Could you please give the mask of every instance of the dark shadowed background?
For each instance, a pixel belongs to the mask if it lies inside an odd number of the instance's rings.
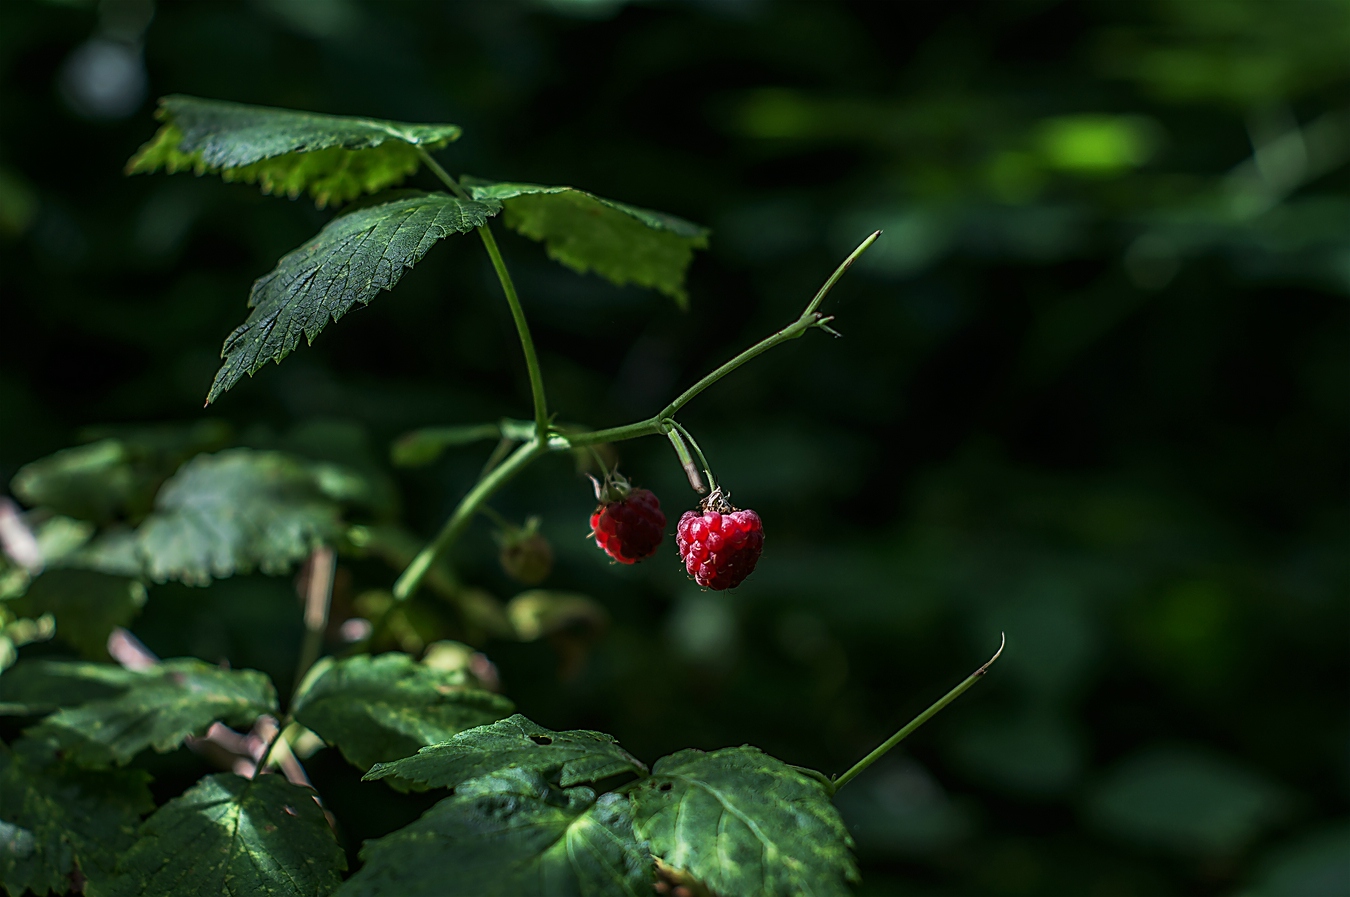
[[[637,568],[617,568],[583,539],[593,496],[566,457],[540,463],[493,502],[509,518],[540,514],[559,559],[549,587],[591,595],[611,617],[603,634],[532,643],[482,642],[519,709],[545,726],[602,728],[647,760],[678,748],[754,744],[793,763],[839,773],[986,659],[1005,630],[1009,648],[988,679],[839,795],[872,895],[1342,895],[1350,892],[1350,734],[1347,730],[1347,413],[1350,409],[1350,3],[1213,0],[1085,4],[1042,2],[391,2],[263,0],[248,3],[10,0],[0,14],[0,483],[26,462],[89,437],[96,426],[213,420],[230,425],[233,441],[386,466],[388,443],[409,428],[529,416],[528,386],[508,311],[476,240],[448,239],[398,286],[202,411],[223,338],[244,319],[249,285],[332,216],[309,204],[188,175],[123,178],[122,164],[154,132],[153,99],[168,92],[398,120],[460,123],[466,135],[438,156],[453,173],[578,187],[710,225],[711,247],[691,268],[691,308],[554,266],[539,245],[497,228],[539,343],[550,400],[562,419],[609,427],[648,416],[709,368],[793,319],[834,265],[872,229],[886,234],[828,299],[842,340],[815,333],[767,354],[702,395],[681,415],[738,501],[764,517],[768,541],[758,572],[734,593],[700,593],[668,551]],[[133,630],[160,656],[193,655],[292,677],[301,621],[291,579],[253,576],[202,589],[156,586]],[[428,538],[476,475],[487,449],[473,446],[397,477],[408,525]],[[308,762],[354,849],[421,811],[415,798],[384,815],[334,750]],[[658,492],[673,517],[696,501],[666,443],[620,445],[625,473]],[[460,575],[502,598],[511,596],[485,521],[455,551]],[[338,609],[392,583],[393,571],[353,560],[339,577]],[[150,760],[170,794],[201,772],[183,752]],[[462,634],[423,620],[402,635],[404,647]]]

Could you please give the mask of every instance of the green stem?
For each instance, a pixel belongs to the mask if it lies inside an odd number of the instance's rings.
[[[701,448],[690,432],[676,420],[667,421],[682,434],[694,451],[702,465],[703,471],[708,480],[709,488],[715,491],[718,487],[709,463]]]
[[[707,388],[760,354],[786,341],[798,338],[812,328],[823,328],[831,318],[822,316],[816,311],[827,294],[858,257],[875,242],[881,232],[877,231],[864,240],[838,267],[821,288],[799,318],[789,326],[744,351],[703,378],[679,396],[657,415],[658,420],[671,419],[682,407]]]
[[[682,438],[682,428],[671,426],[672,422],[666,422],[665,432],[675,451],[685,471],[692,489],[697,493],[702,494],[707,491],[700,477],[698,468]]]
[[[542,376],[531,334],[514,285],[491,230],[488,224],[477,227],[477,231],[492,263],[507,300],[524,354],[531,387],[537,438],[541,443],[545,441],[548,427],[548,416]],[[467,193],[424,148],[419,147],[418,151],[427,167],[459,198],[467,201],[471,199]]]
[[[548,426],[548,416],[543,381],[531,333],[512,280],[490,228],[486,224],[478,228],[479,235],[489,255],[508,302],[524,354],[532,392],[537,439],[542,443],[547,438]]]
[[[881,232],[877,231],[870,235],[842,262],[817,293],[801,316],[789,326],[744,351],[703,378],[683,393],[656,415],[646,420],[618,427],[575,434],[560,434],[567,442],[557,447],[575,447],[627,440],[665,433],[664,421],[671,419],[681,408],[703,391],[756,356],[782,343],[799,337],[812,328],[830,330],[825,326],[831,318],[820,316],[816,310],[827,294],[858,257],[875,242]]]
[[[972,686],[977,681],[984,675],[1001,654],[1007,639],[1001,637],[1000,647],[993,657],[958,685],[878,747],[835,780],[833,784],[835,792],[856,777]]]
[[[450,547],[467,527],[481,504],[529,464],[547,450],[540,441],[532,441],[521,446],[487,476],[479,480],[460,502],[435,539],[418,553],[396,581],[392,592],[397,601],[404,601],[413,594],[437,557]]]

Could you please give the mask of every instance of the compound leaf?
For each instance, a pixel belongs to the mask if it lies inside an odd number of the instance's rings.
[[[749,746],[710,752],[686,750],[658,760],[650,776],[629,788],[638,836],[649,841],[651,852],[669,866],[686,873],[716,894],[747,894],[819,897],[850,894],[846,883],[857,880],[857,870],[850,851],[852,841],[822,783]]]
[[[126,173],[191,170],[198,174],[217,173],[225,180],[260,184],[264,193],[284,193],[292,198],[307,190],[320,208],[331,202],[341,202],[394,185],[418,170],[421,161],[418,146],[432,151],[460,137],[461,128],[448,124],[415,124],[314,113],[174,95],[162,98],[155,116],[165,123],[128,163]]]
[[[363,777],[367,780],[389,779],[391,785],[400,788],[456,787],[466,781],[507,768],[530,769],[547,776],[557,775],[561,786],[566,787],[583,782],[595,781],[619,773],[644,771],[646,767],[619,746],[614,738],[606,734],[587,730],[552,731],[539,726],[519,713],[506,719],[463,732],[444,743],[424,747],[414,755],[394,762],[377,764]]]
[[[592,271],[618,285],[632,283],[656,290],[674,299],[682,308],[688,304],[683,281],[695,249],[707,248],[708,230],[677,217],[605,199],[571,187],[507,183],[490,183],[466,176],[462,182],[472,197],[481,201],[500,201],[505,207],[505,224],[525,236],[545,243],[549,257],[580,273]]]
[[[19,615],[34,617],[50,613],[56,620],[56,636],[90,659],[108,659],[107,640],[113,628],[128,625],[145,603],[146,591],[143,584],[130,577],[109,575],[91,570],[49,569],[32,582],[25,594],[10,603]]]
[[[282,573],[321,544],[334,540],[342,530],[341,503],[364,501],[362,480],[341,467],[305,461],[281,452],[235,448],[212,455],[201,455],[184,465],[158,492],[155,511],[135,532],[134,548],[146,576],[159,583],[174,579],[190,585],[209,585],[213,577],[222,578],[256,569],[268,574]],[[110,545],[106,560],[115,567],[118,554]]]
[[[155,806],[146,785],[150,776],[140,771],[86,770],[57,758],[50,745],[24,738],[9,748],[0,742],[0,882],[12,897],[31,891],[39,895],[69,892],[81,875],[94,884],[109,876],[120,853],[132,843],[140,817]]]
[[[329,894],[338,884],[347,862],[311,790],[290,783],[280,775],[261,775],[251,780],[227,772],[204,777],[183,795],[168,802],[143,823],[136,841],[117,864],[117,875],[106,888],[99,888],[93,897],[157,897],[165,894],[311,896]]]
[[[366,865],[338,892],[346,897],[425,895],[429,897],[519,897],[567,895],[598,897],[653,894],[655,867],[646,846],[635,837],[628,798],[612,792],[597,798],[590,787],[558,788],[535,769],[511,769],[466,783],[406,828],[367,844],[360,854]]]
[[[247,375],[252,376],[269,361],[280,361],[298,345],[302,336],[311,343],[330,320],[337,321],[357,304],[366,305],[381,291],[392,289],[407,268],[414,266],[436,242],[452,234],[467,232],[483,224],[501,208],[495,201],[463,201],[442,193],[418,194],[361,208],[334,219],[313,239],[281,259],[275,269],[254,283],[248,304],[253,310],[245,322],[226,339],[221,353],[225,363],[218,372],[207,396],[208,405]]]
[[[329,742],[337,745],[350,762],[364,770],[379,762],[405,757],[424,746],[447,740],[464,731],[503,718],[514,706],[504,697],[473,687],[464,670],[447,671],[432,669],[401,653],[388,653],[376,657],[358,656],[336,661],[326,659],[314,667],[300,691],[292,712],[296,719]]]
[[[193,659],[174,659],[137,672],[108,665],[59,661],[35,661],[18,665],[13,673],[0,678],[0,713],[41,713],[60,707],[28,733],[52,742],[78,763],[93,766],[126,763],[147,747],[162,752],[174,749],[188,736],[202,734],[215,721],[247,728],[262,714],[277,711],[276,693],[266,675],[252,670],[224,670]]]

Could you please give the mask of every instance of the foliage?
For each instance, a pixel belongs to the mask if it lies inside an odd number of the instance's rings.
[[[624,895],[631,897],[651,893],[655,877],[651,854],[635,835],[628,800],[614,792],[599,797],[588,787],[561,788],[533,769],[511,768],[467,782],[405,829],[368,844],[361,853],[365,865],[339,892],[344,895],[502,895],[577,895],[581,897]],[[449,878],[423,862],[426,856],[435,856],[455,873]]]
[[[545,243],[549,256],[581,274],[592,270],[617,285],[632,283],[664,293],[686,308],[689,301],[683,283],[695,249],[706,249],[708,230],[676,217],[609,200],[569,187],[551,187],[512,183],[492,183],[465,176],[462,181],[476,201],[501,203],[505,208],[505,225],[532,239]]]
[[[406,270],[416,264],[435,242],[456,233],[465,233],[481,225],[501,207],[495,203],[465,202],[440,192],[406,197],[352,211],[337,218],[312,240],[282,258],[274,271],[255,282],[248,304],[254,309],[247,321],[228,337],[221,354],[225,361],[207,396],[210,404],[247,374],[251,376],[271,361],[281,361],[297,346],[302,336],[311,342],[330,320],[337,321],[358,303],[366,305],[382,290],[392,289]]]
[[[307,857],[312,888],[498,889],[714,892],[698,876],[836,894],[856,854],[860,894],[1337,894],[1346,890],[1346,443],[1348,37],[1343,3],[1239,0],[1102,5],[987,2],[913,5],[901,30],[881,4],[390,4],[155,5],[23,4],[0,9],[1,103],[21,130],[0,138],[0,266],[6,271],[4,351],[0,357],[0,502],[0,858],[4,889],[152,892],[155,854],[254,891],[292,889],[284,871]],[[762,564],[734,593],[703,594],[684,580],[669,546],[642,566],[615,568],[584,539],[593,476],[615,468],[660,496],[671,520],[697,501],[665,443],[674,418],[700,441],[699,460],[772,526]],[[476,190],[501,191],[470,240],[440,239],[407,271],[374,242],[344,258],[399,293],[285,279],[317,268],[277,259],[373,209],[431,195],[486,206]],[[886,231],[819,309],[844,338],[778,342],[673,412],[630,425],[788,321],[841,256],[878,226]],[[169,845],[179,832],[218,838],[221,826],[167,814],[178,794],[211,795],[225,822],[276,813],[272,787],[307,818],[297,838],[250,839],[233,870]],[[984,655],[1006,629],[1009,649],[985,684],[825,800],[842,771],[956,679],[958,657]],[[185,681],[256,692],[225,727],[170,713],[163,733],[140,728],[139,703],[180,698],[155,656],[202,659]],[[504,695],[557,739],[604,729],[576,749],[612,774],[572,781],[528,735],[479,751],[510,711]],[[522,593],[499,570],[492,535],[537,516],[555,561],[540,589]],[[93,708],[139,736],[197,733],[117,767],[110,748],[48,727]],[[679,788],[702,820],[736,806],[803,868],[724,861],[760,843],[729,813],[680,839],[660,811]],[[208,173],[316,202],[281,203],[200,177],[112,177],[157,125],[135,168]],[[247,315],[246,336],[224,361],[234,384],[202,415],[223,338]],[[166,821],[116,876],[149,805],[144,772]],[[181,89],[268,105],[172,97],[148,126],[154,96]],[[260,274],[276,304],[238,311]],[[785,824],[783,794],[815,808]],[[367,110],[390,121],[282,109]],[[636,286],[688,301],[644,303]]]
[[[348,760],[364,771],[379,763],[405,757],[423,745],[445,742],[462,731],[499,719],[513,710],[510,700],[473,686],[465,670],[438,671],[397,652],[374,657],[359,656],[316,664],[298,691],[292,711],[296,720],[341,749]]]
[[[0,857],[0,883],[12,897],[31,891],[36,894],[65,893],[79,880],[101,881],[107,878],[121,854],[131,845],[140,816],[153,808],[147,775],[142,771],[88,770],[60,757],[52,747],[38,740],[22,739],[8,747],[0,743]]]
[[[419,168],[418,147],[437,149],[458,138],[461,129],[454,125],[421,125],[302,112],[176,95],[162,98],[156,116],[166,124],[127,164],[127,173],[192,170],[199,175],[210,171],[228,180],[259,184],[265,193],[282,192],[293,198],[308,190],[320,208],[396,185]]]
[[[136,841],[117,861],[116,877],[92,893],[115,897],[177,893],[265,893],[303,897],[331,893],[347,863],[311,790],[291,784],[280,775],[264,775],[250,780],[228,773],[204,777],[197,785],[155,811],[141,826]]]

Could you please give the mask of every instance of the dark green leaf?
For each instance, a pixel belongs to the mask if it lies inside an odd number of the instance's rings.
[[[21,615],[35,617],[45,613],[51,613],[56,621],[56,636],[89,659],[108,659],[106,644],[113,627],[126,626],[136,615],[146,599],[145,588],[139,581],[121,576],[113,576],[89,570],[54,569],[46,571],[31,584],[25,594],[11,602],[11,607]]]
[[[695,249],[707,248],[708,230],[679,218],[598,197],[575,188],[512,183],[490,183],[466,176],[462,181],[475,200],[501,202],[505,207],[505,224],[525,236],[545,243],[549,257],[581,273],[592,271],[619,285],[630,283],[654,289],[676,300],[683,307],[688,303],[683,281]]]
[[[173,95],[162,98],[155,116],[166,124],[127,164],[127,173],[188,170],[217,173],[225,180],[259,183],[265,193],[284,193],[294,198],[307,189],[320,208],[330,202],[340,202],[399,183],[420,166],[419,146],[436,150],[461,136],[459,127],[447,124],[413,124],[306,112]]]
[[[304,337],[311,343],[330,320],[337,321],[357,304],[367,305],[380,291],[392,289],[406,270],[416,264],[435,242],[452,234],[467,232],[485,223],[501,206],[494,201],[476,202],[460,200],[441,193],[416,195],[352,211],[333,220],[312,240],[282,258],[274,270],[254,283],[248,304],[254,311],[226,340],[221,355],[225,360],[212,385],[206,401],[213,402],[246,375],[252,376],[268,362],[285,358]]]
[[[14,494],[30,505],[39,506],[81,519],[103,522],[124,518],[138,519],[149,512],[155,492],[181,463],[198,453],[223,447],[230,431],[220,422],[204,421],[190,427],[141,427],[91,433],[98,441],[62,450],[21,467],[10,484]]]
[[[0,713],[8,715],[38,715],[50,713],[63,707],[71,707],[88,702],[119,695],[139,680],[141,674],[113,664],[103,663],[38,660],[27,660],[0,676]]]
[[[205,777],[188,791],[164,805],[142,824],[137,841],[118,862],[117,875],[106,889],[99,888],[94,897],[158,897],[164,895],[289,895],[311,897],[328,894],[336,887],[347,864],[312,790],[289,783],[280,775],[262,775],[250,780],[228,772]]]
[[[110,665],[56,661],[34,661],[18,665],[13,672],[0,678],[0,703],[5,711],[32,713],[62,707],[29,732],[52,741],[76,761],[89,765],[124,764],[149,746],[160,752],[175,749],[187,736],[203,734],[214,721],[247,728],[263,713],[276,712],[276,694],[265,674],[249,670],[223,670],[191,658],[164,661],[143,671],[129,671]],[[120,693],[105,697],[114,688]]]
[[[336,538],[342,530],[340,501],[362,500],[361,481],[340,467],[303,461],[284,453],[240,448],[194,458],[167,482],[157,496],[155,511],[135,532],[135,549],[147,577],[158,582],[176,580],[193,585],[208,585],[213,577],[225,577],[257,569],[269,574],[280,574],[320,545]],[[109,546],[110,560],[117,560],[116,546]]]
[[[646,897],[654,892],[654,864],[645,846],[634,835],[628,798],[614,792],[597,798],[590,787],[557,788],[535,769],[511,769],[467,783],[412,824],[388,836],[366,844],[361,853],[365,865],[339,892],[347,897],[411,897],[415,895],[481,897],[604,897],[626,895]]]
[[[357,656],[337,661],[327,659],[313,669],[301,689],[292,712],[296,719],[329,742],[337,745],[352,763],[364,770],[379,762],[406,757],[421,747],[448,740],[460,732],[500,719],[514,709],[509,699],[473,687],[466,672],[436,670],[419,663],[406,654],[390,653],[375,657]]]
[[[464,732],[444,743],[422,748],[416,755],[390,763],[379,763],[366,774],[365,780],[388,779],[395,787],[414,788],[455,787],[468,780],[511,767],[531,769],[546,775],[557,774],[562,787],[601,779],[618,773],[643,771],[645,767],[620,747],[612,736],[588,730],[552,731],[539,726],[519,713],[507,719]]]
[[[649,841],[652,854],[675,869],[685,872],[717,894],[783,895],[788,897],[850,894],[847,884],[858,879],[850,849],[852,842],[822,783],[747,745],[708,753],[688,749],[661,759],[653,766],[652,775],[629,788],[638,836]]]
[[[0,882],[13,897],[30,890],[38,895],[71,890],[79,873],[95,884],[107,878],[120,854],[132,843],[140,816],[154,808],[146,784],[150,777],[141,771],[86,770],[56,758],[50,746],[24,738],[9,748],[0,743]]]

